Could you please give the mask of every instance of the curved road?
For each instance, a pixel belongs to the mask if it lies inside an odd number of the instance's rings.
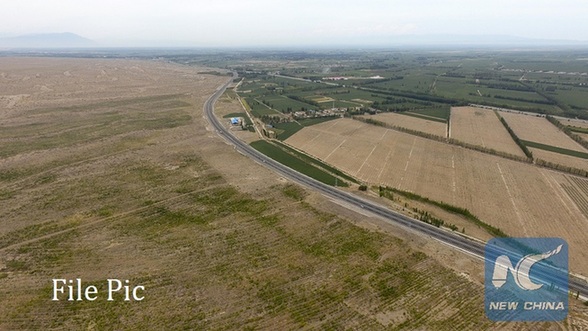
[[[429,236],[437,240],[462,250],[484,260],[484,244],[467,238],[446,230],[408,217],[390,210],[386,207],[317,181],[293,170],[259,152],[230,133],[213,114],[215,103],[236,76],[220,87],[216,91],[204,104],[204,113],[214,130],[237,149],[241,153],[272,170],[293,181],[315,190],[330,198],[356,206],[381,217],[391,223],[403,226]],[[579,292],[581,296],[588,298],[588,282],[578,278],[569,276],[569,289],[575,293]]]

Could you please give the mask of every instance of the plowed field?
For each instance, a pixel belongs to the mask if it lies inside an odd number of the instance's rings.
[[[525,156],[521,149],[518,147],[493,111],[486,109],[471,107],[455,107],[451,109],[451,138],[472,144],[523,157]]]
[[[445,123],[404,115],[392,113],[382,113],[380,114],[365,116],[361,116],[363,117],[376,120],[388,124],[395,126],[423,132],[443,137],[446,137],[446,133],[447,127]]]

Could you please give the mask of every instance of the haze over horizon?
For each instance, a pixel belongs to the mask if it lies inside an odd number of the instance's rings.
[[[441,2],[430,0],[415,0],[408,3],[397,1],[371,0],[361,2],[348,0],[336,1],[331,0],[284,2],[265,0],[241,1],[232,0],[208,1],[167,0],[124,1],[105,0],[94,5],[72,0],[57,0],[49,2],[24,0],[6,3],[0,17],[3,23],[0,29],[0,37],[8,38],[26,34],[72,32],[94,41],[101,46],[212,47],[272,46],[327,46],[331,45],[384,46],[394,42],[407,43],[415,35],[421,44],[463,39],[468,40],[482,36],[480,43],[491,43],[493,39],[500,38],[514,42],[527,40],[588,42],[588,7],[582,0],[563,0],[558,2],[543,0],[521,0],[516,2],[500,0],[478,2],[451,0]]]

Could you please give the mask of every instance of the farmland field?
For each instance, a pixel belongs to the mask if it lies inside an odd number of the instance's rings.
[[[500,115],[504,118],[511,128],[517,135],[520,139],[557,147],[583,152],[587,152],[587,150],[574,141],[543,117],[533,116],[507,112],[500,112]]]
[[[588,221],[556,181],[557,173],[530,165],[485,154],[379,127],[347,119],[341,119],[305,128],[289,138],[286,142],[373,185],[386,185],[469,209],[483,221],[501,229],[510,236],[560,236],[568,241],[571,247],[577,247],[571,254],[571,267],[575,272],[588,273],[588,252],[583,248],[588,244],[582,232]]]
[[[331,102],[335,101],[335,99],[328,97],[322,96],[319,96],[311,98],[313,101],[320,103]]]
[[[362,117],[367,118],[383,122],[390,125],[423,132],[442,137],[445,137],[447,128],[445,123],[441,123],[437,121],[421,118],[393,113],[383,113],[379,114],[366,116],[359,116]]]
[[[17,81],[29,95],[2,111],[2,146],[11,146],[10,152],[0,157],[0,206],[2,225],[0,229],[0,291],[3,301],[0,307],[0,329],[284,329],[358,329],[381,330],[395,328],[442,330],[512,328],[504,323],[493,323],[484,316],[480,266],[470,258],[447,247],[375,220],[368,225],[365,218],[290,183],[233,150],[216,134],[206,130],[207,123],[202,117],[203,103],[227,77],[199,74],[204,68],[170,65],[157,62],[118,60],[0,59],[0,70],[12,83],[2,84],[4,96],[12,98]],[[94,301],[51,301],[51,278],[81,278],[83,285],[94,284],[103,292],[107,278],[128,279],[131,285],[145,285],[144,300],[127,302],[120,296],[113,303],[100,296]],[[219,117],[242,112],[238,100],[227,93],[218,103]],[[568,323],[582,323],[580,306],[573,308]],[[548,327],[547,323],[532,323],[538,327]]]
[[[244,100],[251,109],[252,114],[257,117],[260,117],[265,115],[272,116],[281,116],[282,114],[278,111],[273,109],[259,101],[254,99],[255,98],[245,98]]]
[[[582,128],[588,129],[588,121],[584,120],[579,120],[557,117],[557,118],[563,125],[568,126]]]
[[[539,159],[553,163],[562,165],[578,169],[588,169],[588,159],[567,155],[546,150],[542,149],[534,148],[530,148],[533,154],[534,158]]]
[[[587,241],[578,235],[587,224],[583,200],[574,187],[560,181],[562,173],[533,165],[530,158],[508,133],[493,112],[462,112],[456,107],[451,117],[450,134],[454,144],[440,143],[406,134],[382,128],[367,127],[363,124],[337,120],[305,128],[287,137],[286,142],[349,173],[368,185],[387,185],[407,192],[406,198],[410,200],[410,191],[434,200],[466,208],[485,222],[497,227],[512,236],[547,236],[556,235],[566,238],[574,247],[572,269],[582,273],[587,273]],[[586,61],[576,61],[580,53],[559,51],[540,53],[454,53],[430,52],[404,53],[392,51],[384,51],[376,53],[333,54],[323,53],[313,62],[308,54],[301,53],[299,59],[284,58],[284,66],[263,67],[260,63],[254,72],[246,72],[243,87],[248,88],[250,79],[271,81],[275,71],[291,77],[280,82],[280,90],[258,88],[255,93],[271,98],[278,94],[298,97],[321,108],[342,107],[347,116],[368,118],[405,128],[442,136],[446,135],[423,124],[445,125],[451,108],[473,103],[528,112],[588,119],[588,113],[581,93],[588,80],[578,75],[554,74],[545,71],[578,70],[584,73]],[[541,123],[532,123],[535,116],[527,116],[519,127],[511,126],[538,159],[586,170],[585,160],[560,153],[581,147],[543,118]],[[467,220],[454,223],[468,234],[484,239],[488,238],[490,230],[475,227]],[[407,209],[431,207],[396,201],[391,202]],[[577,170],[540,163],[539,164],[570,173]],[[537,146],[550,146],[554,144],[560,155]],[[348,80],[326,80],[330,76],[350,77]],[[372,80],[367,77],[378,75],[383,79]],[[297,79],[307,80],[307,84],[298,84]],[[410,120],[399,116],[413,116]],[[449,219],[456,219],[444,214]]]
[[[454,107],[451,111],[451,138],[453,138],[468,143],[523,157],[525,156],[521,149],[516,144],[493,111],[485,109],[470,107]]]
[[[575,203],[582,213],[586,216],[588,216],[588,180],[582,178],[571,176],[565,176],[565,181],[561,180],[560,184],[568,194]]]
[[[313,105],[295,100],[289,98],[285,96],[272,96],[266,98],[266,102],[272,106],[273,108],[285,113],[289,107],[293,111],[298,111],[302,109],[309,109],[313,108]]]
[[[267,142],[263,140],[259,140],[252,143],[251,146],[262,153],[283,164],[295,170],[319,181],[328,185],[337,186],[335,185],[345,186],[349,186],[342,181],[337,182],[337,179],[333,175],[296,157],[276,145]]]
[[[462,207],[510,235],[562,236],[570,243],[570,270],[588,275],[588,247],[584,234],[588,221],[588,180],[351,120],[326,117],[293,119],[287,108],[318,108],[344,107],[357,114],[376,109],[403,110],[404,114],[391,114],[407,126],[444,128],[451,106],[473,100],[516,104],[525,109],[554,110],[519,80],[519,72],[500,71],[506,66],[542,66],[546,63],[524,62],[515,55],[495,59],[483,54],[468,55],[353,52],[349,54],[280,51],[265,57],[264,52],[222,53],[217,51],[200,56],[183,54],[144,55],[151,60],[0,57],[0,325],[1,330],[47,329],[310,330],[514,330],[587,329],[588,306],[571,299],[569,317],[561,323],[492,323],[484,314],[483,263],[465,253],[367,214],[360,208],[336,203],[311,190],[296,185],[236,151],[203,119],[203,103],[229,77],[225,69],[238,71],[243,92],[229,88],[214,106],[217,117],[228,127],[228,117],[255,114],[254,124],[273,130],[288,143],[326,161],[327,165],[273,141],[283,152],[264,148],[280,160],[296,154],[302,168],[312,165],[352,184],[345,189],[409,214],[413,208],[430,208],[423,202],[382,200],[370,189],[360,192],[357,184],[387,185]],[[51,301],[51,278],[81,278],[84,285],[96,284],[103,292],[106,278],[118,278],[146,286],[144,302],[106,301],[102,295],[94,302]],[[465,234],[486,240],[492,236],[486,229],[445,209],[434,207],[435,215],[455,222]],[[235,127],[230,131],[245,142],[264,147],[260,134]],[[318,83],[325,75],[357,77],[339,86]],[[528,82],[539,90],[553,82]],[[273,72],[283,72],[307,81],[276,76]],[[278,117],[277,122],[263,123],[261,116]],[[196,63],[209,63],[222,70],[200,66]],[[253,111],[239,102],[239,96],[248,102]],[[135,58],[139,50],[122,55]],[[584,109],[568,111],[581,116]],[[386,79],[367,79],[376,74]]]

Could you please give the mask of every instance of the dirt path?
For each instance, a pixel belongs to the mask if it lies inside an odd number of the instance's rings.
[[[388,131],[386,130],[378,142],[374,144],[374,146],[356,173],[362,172],[361,171],[370,158],[371,157],[378,146],[384,138],[386,134]]]
[[[401,178],[398,187],[401,191],[402,190],[402,186],[404,181],[405,175],[409,167],[409,165],[414,149],[414,147],[416,143],[416,136],[415,138],[414,136],[412,145],[407,159],[406,164],[404,168],[404,173]]]
[[[527,232],[527,230],[524,224],[526,224],[525,223],[517,206],[512,195],[511,190],[508,185],[503,172],[501,168],[499,163],[497,162],[496,164],[500,175],[505,187],[510,201],[514,209],[516,215],[519,222],[520,227],[524,233],[527,238],[529,236]]]

